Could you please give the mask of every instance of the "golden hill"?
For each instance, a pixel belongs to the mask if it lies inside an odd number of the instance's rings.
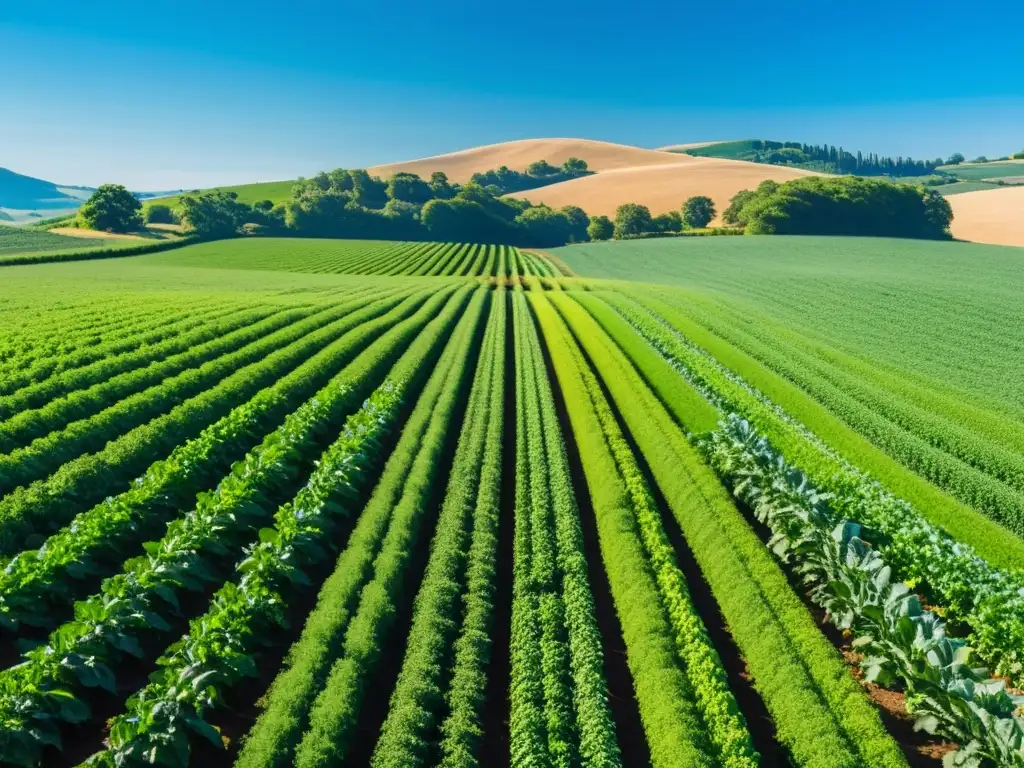
[[[983,243],[1019,246],[1024,246],[1024,186],[974,191],[947,197],[953,209],[954,217],[951,229],[955,238]]]
[[[635,202],[648,206],[654,215],[680,209],[685,198],[697,195],[712,197],[719,215],[713,224],[721,224],[721,215],[735,194],[744,189],[753,189],[764,180],[771,179],[781,183],[799,177],[819,174],[801,169],[714,158],[697,158],[684,155],[675,155],[687,161],[615,169],[515,194],[534,203],[545,203],[555,208],[567,205],[577,205],[591,215],[613,215],[618,206],[627,202]]]
[[[694,159],[682,155],[601,141],[582,139],[555,138],[551,139],[528,139],[492,144],[426,158],[377,166],[368,169],[371,174],[386,178],[398,172],[415,173],[428,180],[433,171],[444,171],[453,183],[466,183],[474,173],[497,169],[503,165],[513,170],[522,171],[532,162],[545,160],[554,165],[560,165],[572,156],[587,161],[590,170],[599,172],[623,168],[688,162]]]

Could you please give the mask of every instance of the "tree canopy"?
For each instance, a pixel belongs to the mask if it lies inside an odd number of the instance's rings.
[[[125,233],[139,228],[143,224],[140,214],[142,203],[122,185],[106,184],[98,188],[79,210],[78,217],[82,226],[89,229],[119,233]]]
[[[934,190],[925,187],[891,183],[885,180],[843,176],[839,177],[803,177],[781,184],[762,184],[755,193],[743,192],[743,206],[730,215],[750,234],[808,234],[880,236],[937,239],[948,239],[952,210],[947,200]],[[741,195],[737,195],[729,209],[735,209]]]
[[[602,215],[591,217],[587,230],[590,240],[595,241],[601,241],[611,239],[614,233],[614,225],[608,216]]]
[[[625,203],[616,209],[614,229],[614,237],[618,239],[625,237],[638,235],[651,231],[652,219],[650,211],[647,206],[634,203]]]
[[[716,214],[714,204],[711,198],[706,196],[692,196],[685,201],[682,208],[681,216],[684,226],[688,228],[704,228],[708,226]]]

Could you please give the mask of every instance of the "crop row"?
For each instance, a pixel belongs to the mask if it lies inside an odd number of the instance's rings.
[[[312,309],[292,310],[282,308],[275,312],[256,310],[242,312],[233,317],[210,322],[193,331],[185,333],[162,342],[59,373],[0,398],[0,424],[5,432],[26,428],[32,436],[39,436],[47,424],[60,423],[56,413],[48,418],[34,412],[44,408],[72,408],[64,423],[73,420],[74,415],[93,411],[153,384],[189,365],[188,353],[194,347],[215,341],[220,337],[260,322],[283,323],[309,314]],[[41,426],[35,427],[28,425],[42,418]],[[5,443],[10,446],[14,439],[13,434]]]
[[[432,543],[430,557],[415,603],[403,663],[371,761],[373,768],[406,768],[410,766],[441,765],[450,768],[476,765],[475,754],[481,728],[480,714],[490,648],[488,632],[494,591],[502,447],[506,297],[500,290],[494,296],[467,410]]]
[[[180,509],[194,505],[197,492],[209,486],[285,417],[368,345],[411,310],[412,302],[395,310],[403,297],[399,294],[371,303],[367,300],[352,302],[344,322],[347,332],[304,361],[255,396],[203,430],[199,436],[174,449],[168,457],[153,464],[129,490],[77,515],[67,526],[48,538],[39,550],[20,552],[0,573],[0,621],[9,630],[23,622],[37,626],[52,626],[71,600],[98,575],[105,576],[150,534],[174,517]],[[332,335],[345,329],[342,325],[316,333]]]
[[[23,409],[14,416],[0,423],[0,455],[13,452],[71,423],[85,419],[129,397],[187,369],[194,368],[259,340],[266,335],[309,314],[309,312],[280,312],[266,317],[263,311],[236,317],[233,322],[204,328],[185,351],[166,357],[143,368],[111,378],[71,392],[62,398],[35,409]]]
[[[919,407],[908,405],[881,389],[867,385],[856,376],[821,363],[792,344],[766,341],[753,332],[742,331],[731,322],[703,315],[701,321],[720,337],[747,353],[798,386],[847,424],[902,464],[1019,534],[1024,532],[1024,462],[1019,453],[974,435],[969,429]]]
[[[604,297],[685,377],[725,413],[736,412],[755,425],[789,461],[803,470],[818,487],[831,494],[830,504],[840,515],[865,525],[879,535],[866,535],[901,579],[928,595],[930,602],[942,606],[950,618],[963,623],[971,630],[970,642],[997,673],[1019,680],[1024,668],[1024,579],[1016,572],[993,565],[993,554],[1007,563],[1023,563],[1021,543],[970,508],[947,505],[950,513],[939,521],[955,521],[954,535],[925,516],[924,511],[935,515],[938,504],[923,508],[896,497],[887,487],[906,488],[903,467],[877,460],[880,454],[796,388],[724,346],[716,346],[715,355],[742,371],[747,380],[741,379],[674,329],[679,327],[708,346],[717,342],[668,305],[649,296],[642,297],[646,309],[616,293]],[[879,474],[882,485],[863,472],[866,465]],[[971,544],[984,546],[983,558]],[[815,434],[828,435],[828,445]]]
[[[263,701],[265,709],[246,738],[239,759],[239,766],[295,765],[301,757],[295,753],[301,744],[304,753],[317,753],[321,748],[312,728],[344,734],[351,727],[354,711],[334,708],[339,687],[349,678],[342,670],[357,673],[348,664],[348,652],[374,651],[359,644],[365,631],[373,632],[372,619],[383,618],[379,613],[382,584],[375,578],[384,577],[401,561],[404,554],[397,550],[405,521],[425,504],[436,479],[431,469],[443,444],[443,434],[455,409],[467,370],[472,341],[488,294],[478,291],[423,389],[369,502],[363,509],[332,574],[326,580],[301,635]],[[331,716],[347,712],[350,717],[339,720]],[[344,744],[335,745],[344,754]]]
[[[714,421],[715,411],[659,357],[646,357],[639,351],[651,348],[613,311],[590,293],[549,294],[594,365],[673,514],[716,601],[757,690],[773,718],[779,740],[798,763],[828,766],[905,766],[904,757],[842,661],[823,635],[779,568],[711,470],[646,382],[674,380],[674,391],[686,391],[690,407],[673,414],[692,432]],[[623,352],[624,348],[644,372],[643,378]]]
[[[49,533],[64,524],[80,510],[124,489],[159,456],[168,454],[180,443],[197,435],[206,427],[274,381],[285,371],[329,343],[349,327],[345,319],[353,308],[341,305],[289,326],[286,331],[294,336],[292,343],[260,360],[239,369],[213,387],[177,405],[164,415],[121,435],[117,435],[99,452],[82,456],[64,465],[50,477],[14,491],[0,501],[0,552],[13,553],[31,544],[30,535]]]
[[[201,309],[180,307],[173,313],[158,312],[155,316],[146,316],[139,319],[139,326],[131,328],[108,339],[105,335],[99,339],[100,343],[89,345],[69,354],[50,354],[48,350],[43,357],[33,360],[26,366],[19,366],[6,372],[0,380],[0,396],[9,395],[56,374],[144,346],[156,344],[198,327],[211,320],[239,311],[239,306],[210,313]]]
[[[69,311],[40,309],[34,304],[28,305],[36,310],[7,308],[11,315],[9,333],[0,346],[0,370],[5,376],[30,367],[40,360],[51,357],[61,358],[102,343],[105,338],[141,332],[159,326],[159,318],[166,317],[169,323],[184,309],[178,301],[154,301],[147,304],[145,314],[140,314],[138,306],[112,305],[97,299],[95,308],[75,307]],[[235,302],[208,302],[197,301],[189,316],[218,319],[241,309]]]
[[[324,555],[314,535],[325,536],[330,528],[318,515],[329,520],[338,510],[336,503],[346,484],[331,488],[341,467],[354,475],[365,474],[372,439],[396,417],[400,391],[385,382],[364,408],[349,420],[340,438],[322,458],[299,499],[315,502],[287,505],[272,516],[277,499],[296,487],[313,462],[311,452],[324,436],[336,433],[332,426],[378,383],[409,343],[448,301],[448,290],[431,297],[420,309],[375,341],[312,399],[293,413],[252,452],[235,465],[213,494],[201,496],[196,507],[169,527],[166,536],[146,547],[146,555],[126,562],[125,573],[104,582],[98,595],[76,605],[75,619],[53,631],[47,645],[26,654],[26,662],[0,675],[0,709],[4,714],[6,745],[32,762],[46,739],[40,740],[35,723],[44,722],[43,733],[58,734],[57,722],[66,717],[69,700],[77,705],[73,718],[84,715],[85,702],[68,698],[68,693],[98,685],[113,691],[118,660],[126,654],[143,655],[141,638],[154,630],[169,629],[169,621],[182,612],[182,598],[190,591],[204,593],[208,584],[223,581],[222,568],[244,548],[247,558],[236,568],[240,583],[230,581],[217,595],[236,595],[252,574],[269,578],[276,563],[279,577],[289,575],[289,570]],[[438,339],[463,302],[454,299],[421,335],[422,343],[413,345],[422,364],[429,364],[429,343]],[[257,544],[245,547],[265,522],[276,521],[274,535],[262,530]],[[211,612],[231,609],[215,598]],[[274,613],[274,603],[268,603],[263,609]],[[202,616],[192,626],[205,624]]]
[[[710,462],[773,534],[771,550],[798,570],[812,597],[837,628],[851,635],[867,681],[887,686],[898,682],[911,705],[917,728],[952,740],[960,746],[946,762],[967,767],[1024,765],[1024,717],[1017,710],[1024,705],[1024,696],[1008,694],[1005,679],[989,679],[987,669],[974,667],[971,649],[961,640],[948,636],[945,622],[933,611],[924,609],[918,597],[896,578],[880,553],[861,539],[861,524],[838,517],[830,507],[827,496],[816,489],[798,469],[788,464],[747,422],[734,415],[701,444]]]
[[[516,438],[516,486],[511,654],[511,748],[517,765],[562,765],[567,763],[612,768],[623,764],[607,699],[601,643],[589,581],[581,527],[551,390],[540,349],[540,342],[523,292],[514,292],[515,367],[517,415]]]

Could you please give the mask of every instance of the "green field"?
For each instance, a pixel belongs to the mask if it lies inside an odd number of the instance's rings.
[[[274,768],[446,766],[936,768],[953,749],[980,768],[1019,768],[1024,757],[1024,721],[1003,686],[1024,684],[1024,324],[1019,308],[1024,270],[1016,249],[951,243],[843,238],[734,238],[641,240],[569,247],[542,254],[497,245],[255,238],[187,245],[168,252],[90,261],[0,267],[0,649],[0,764],[65,765]],[[922,694],[907,713],[905,692]]]
[[[241,185],[217,187],[209,189],[203,189],[202,192],[213,192],[220,191],[236,193],[240,202],[251,204],[268,200],[276,204],[286,202],[291,199],[292,189],[296,180],[285,180],[287,181],[265,182]],[[176,206],[182,195],[174,195],[172,196],[148,199],[143,201],[144,209],[155,204],[168,205],[172,207]]]
[[[1024,162],[1016,161],[997,162],[978,164],[964,164],[940,167],[939,169],[965,180],[977,180],[1024,176]]]
[[[79,238],[54,234],[36,229],[5,226],[0,225],[0,261],[6,256],[64,250],[108,247],[115,239]]]

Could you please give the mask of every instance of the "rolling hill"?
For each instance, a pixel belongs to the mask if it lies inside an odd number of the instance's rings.
[[[949,198],[954,214],[952,233],[958,239],[994,244],[1024,246],[1024,185],[963,193]]]
[[[38,209],[58,209],[78,206],[84,190],[80,188],[60,187],[52,182],[20,174],[5,168],[0,168],[0,208],[19,210]]]
[[[516,194],[535,203],[544,203],[556,208],[566,205],[577,205],[592,215],[613,215],[618,206],[627,202],[635,202],[648,206],[654,215],[679,209],[686,198],[697,195],[705,195],[712,198],[719,214],[713,223],[720,224],[722,212],[736,193],[745,189],[753,189],[764,180],[770,179],[781,182],[804,176],[820,174],[799,169],[712,158],[694,158],[679,154],[686,161],[617,169]]]
[[[435,171],[444,171],[451,182],[462,183],[468,182],[473,174],[506,166],[513,170],[524,170],[533,161],[544,160],[558,166],[572,156],[586,161],[591,171],[599,172],[625,168],[688,162],[689,158],[660,151],[595,140],[562,138],[518,140],[488,145],[420,159],[377,166],[367,169],[373,174],[386,178],[398,172],[416,173],[425,178]]]

